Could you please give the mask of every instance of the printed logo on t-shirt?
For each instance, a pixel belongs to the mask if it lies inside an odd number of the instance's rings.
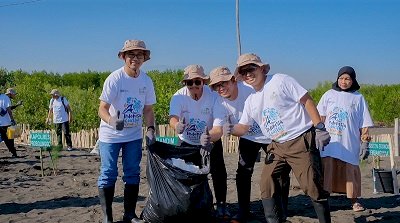
[[[130,97],[128,97],[126,102],[124,106],[123,116],[124,120],[124,127],[127,128],[141,126],[142,124],[142,103],[139,99]]]
[[[283,121],[280,118],[279,112],[274,108],[267,108],[262,111],[262,123],[267,133],[271,139],[276,140],[286,135],[288,134],[285,130]]]
[[[124,89],[120,89],[120,93],[125,93],[130,92],[128,90]]]
[[[204,130],[206,126],[206,122],[196,118],[191,118],[189,121],[188,126],[185,130],[184,135],[185,133],[185,138],[193,142],[199,142],[200,137]]]
[[[330,134],[341,135],[342,135],[343,131],[343,130],[347,128],[347,125],[346,125],[348,117],[348,113],[342,108],[338,107],[335,107],[332,111],[328,113],[328,121],[327,130]]]
[[[255,122],[253,122],[252,127],[251,125],[248,133],[248,135],[260,135],[262,133],[261,130],[260,126]]]
[[[201,110],[201,114],[205,115],[209,115],[211,113],[210,108],[206,107],[208,108],[202,108]]]
[[[139,94],[142,95],[146,94],[146,87],[142,87],[144,88],[139,88]]]

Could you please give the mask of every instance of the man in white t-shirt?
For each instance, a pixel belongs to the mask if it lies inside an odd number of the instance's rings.
[[[329,134],[325,129],[315,105],[308,93],[296,80],[285,74],[266,75],[270,68],[269,64],[264,64],[256,54],[243,54],[238,59],[235,75],[243,80],[254,88],[256,92],[248,97],[245,103],[243,113],[238,123],[232,128],[226,128],[226,133],[241,136],[247,133],[254,120],[260,127],[265,136],[273,140],[268,147],[269,157],[266,159],[261,178],[260,187],[265,216],[268,222],[280,222],[282,218],[275,196],[280,192],[276,187],[276,183],[284,173],[283,169],[290,167],[304,192],[311,197],[314,208],[320,222],[331,222],[328,200],[329,194],[323,188],[323,176],[320,153],[318,149],[323,149],[329,142]]]
[[[180,146],[185,146],[204,147],[208,147],[201,140],[206,133],[205,129],[211,130],[213,123],[213,108],[215,101],[217,95],[211,91],[209,87],[204,84],[208,83],[209,78],[205,75],[203,67],[199,65],[189,65],[184,70],[184,77],[182,82],[185,86],[178,90],[172,97],[170,104],[170,126],[174,128],[180,140]],[[226,208],[227,180],[227,174],[223,156],[222,140],[217,140],[214,144],[210,153],[210,171],[213,182],[214,194],[217,203],[216,218],[224,218],[230,215]]]
[[[118,176],[118,170],[117,163],[120,150],[122,150],[122,155],[124,190],[124,214],[123,218],[124,222],[144,222],[138,218],[135,212],[139,189],[140,177],[140,163],[142,156],[142,126],[144,121],[147,129],[146,134],[146,144],[149,145],[155,143],[155,120],[153,106],[156,102],[155,92],[152,80],[145,72],[140,69],[144,62],[150,59],[150,50],[146,49],[145,43],[141,40],[126,40],[123,47],[118,53],[118,57],[124,61],[124,66],[111,73],[104,82],[103,89],[100,98],[99,115],[101,119],[99,131],[99,146],[101,161],[101,166],[100,175],[98,179],[98,186],[100,202],[104,215],[103,222],[113,222],[112,207],[116,181]]]
[[[12,153],[12,157],[18,157],[16,151],[14,144],[14,139],[9,139],[7,136],[7,130],[9,126],[14,125],[16,124],[13,117],[11,101],[8,95],[4,94],[0,94],[0,131],[1,139],[5,142],[6,146],[11,153]],[[16,94],[15,90],[13,89],[12,88],[12,93]],[[8,89],[6,93],[10,93]]]
[[[209,87],[219,94],[214,105],[213,112],[214,120],[213,127],[210,131],[210,140],[213,141],[219,140],[223,133],[223,127],[225,123],[237,124],[241,117],[245,101],[251,93],[255,93],[254,89],[240,81],[238,81],[226,66],[221,66],[212,70],[209,75],[210,79]],[[256,122],[253,122],[248,132],[239,138],[239,156],[238,167],[236,173],[236,182],[238,201],[239,206],[238,213],[232,218],[231,223],[247,222],[250,212],[251,179],[260,148],[267,152],[267,147],[271,140],[263,135],[260,128]],[[288,196],[290,180],[289,176],[290,168],[283,180],[285,189],[284,191],[285,202]]]
[[[72,121],[72,111],[70,105],[68,101],[65,97],[60,94],[59,90],[54,89],[49,93],[52,97],[49,102],[49,108],[48,115],[46,121],[47,124],[50,124],[52,119],[55,125],[57,137],[58,144],[62,149],[62,132],[63,130],[67,146],[67,151],[72,151],[72,143],[70,131],[70,124]]]

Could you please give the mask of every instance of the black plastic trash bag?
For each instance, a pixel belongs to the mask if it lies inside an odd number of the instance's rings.
[[[142,213],[142,218],[147,222],[155,223],[176,222],[210,222],[213,209],[213,198],[208,181],[208,171],[200,174],[186,171],[172,165],[166,159],[179,158],[192,163],[201,167],[209,167],[209,155],[200,154],[200,149],[195,147],[181,147],[159,142],[157,142],[148,148],[148,158],[146,170],[147,178],[149,185],[149,194],[146,205]]]

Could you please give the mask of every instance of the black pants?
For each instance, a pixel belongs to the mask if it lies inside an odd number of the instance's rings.
[[[71,135],[70,134],[69,121],[67,121],[63,123],[55,123],[57,137],[58,145],[60,146],[64,145],[62,143],[62,131],[64,131],[64,133],[66,141],[68,147],[72,147]]]
[[[242,218],[246,218],[249,212],[250,199],[251,193],[251,180],[254,169],[254,166],[257,159],[260,149],[267,150],[268,144],[259,143],[242,138],[239,138],[239,156],[238,167],[236,173],[236,183],[238,200],[239,208],[239,214]]]
[[[214,144],[213,148],[210,154],[210,171],[214,189],[214,195],[217,203],[225,203],[226,201],[227,187],[227,173],[224,160],[223,153],[222,141],[218,139]],[[180,146],[194,146],[185,142],[181,142]],[[195,146],[200,148],[202,146]]]
[[[1,139],[5,142],[6,146],[11,153],[15,156],[17,156],[16,150],[14,144],[14,139],[8,139],[7,134],[7,128],[10,126],[0,126],[0,129]]]

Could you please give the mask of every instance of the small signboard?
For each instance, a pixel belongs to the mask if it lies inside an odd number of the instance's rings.
[[[368,146],[370,153],[370,155],[377,156],[390,156],[390,150],[389,143],[387,142],[370,142]]]
[[[177,145],[178,143],[178,137],[174,137],[162,136],[162,137],[160,136],[158,137],[156,137],[156,141],[157,141],[173,145]]]
[[[40,150],[40,154],[41,170],[42,177],[44,177],[43,158],[42,150],[48,150],[52,165],[54,175],[56,175],[56,166],[55,166],[51,152],[47,149],[51,147],[51,139],[50,132],[36,132],[30,131],[30,137],[31,147],[37,148]]]
[[[48,132],[30,132],[30,137],[31,147],[33,147],[46,148],[51,146],[51,142],[50,133]]]

